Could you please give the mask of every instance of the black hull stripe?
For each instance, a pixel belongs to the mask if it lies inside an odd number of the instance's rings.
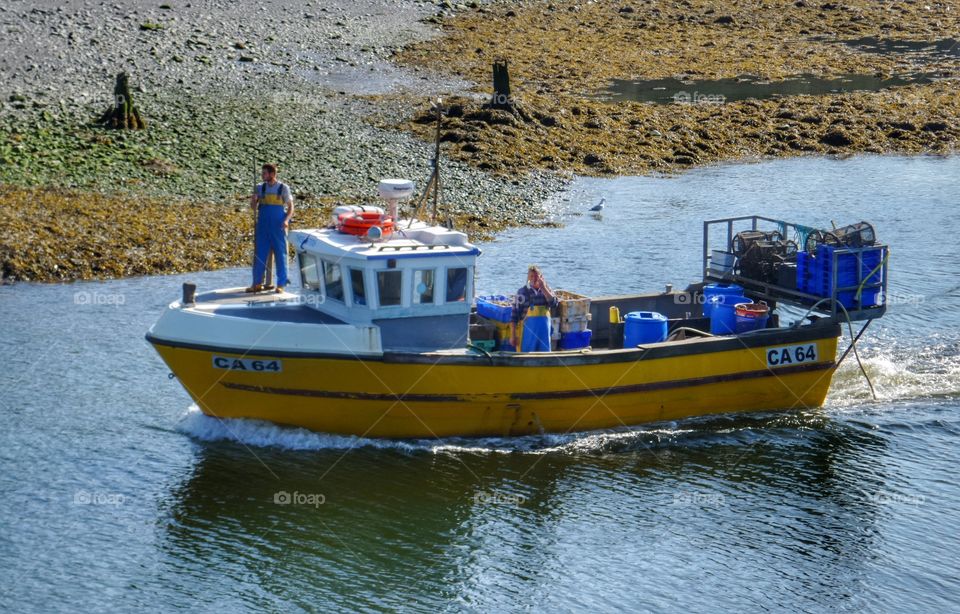
[[[330,391],[306,389],[296,389],[256,386],[227,382],[220,382],[223,387],[234,390],[278,395],[297,396],[338,399],[401,402],[405,401],[414,402],[460,402],[466,400],[456,395],[404,394],[403,395],[356,392]]]
[[[776,371],[768,369],[686,379],[589,389],[545,392],[515,393],[509,395],[509,400],[552,400],[625,394],[691,387],[808,372],[822,371],[834,368],[835,364],[831,362],[822,362],[778,368]],[[438,394],[390,394],[297,389],[257,386],[228,382],[220,382],[223,387],[233,390],[278,395],[372,401],[401,402],[438,402],[449,403],[478,401],[478,395],[463,396]]]
[[[785,375],[807,372],[826,370],[834,367],[834,363],[812,363],[779,368],[775,371],[768,369],[686,379],[619,386],[597,389],[590,389],[537,393],[516,393],[511,395],[512,399],[520,400],[541,399],[560,399],[624,394],[682,388]]]

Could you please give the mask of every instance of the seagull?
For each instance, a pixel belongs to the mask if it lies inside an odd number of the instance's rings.
[[[600,202],[596,205],[590,208],[589,211],[594,212],[598,212],[603,210],[605,201],[605,197],[601,198]]]

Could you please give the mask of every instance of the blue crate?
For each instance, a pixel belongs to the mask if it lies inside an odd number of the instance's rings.
[[[477,314],[482,317],[499,322],[507,323],[511,322],[512,306],[504,306],[496,304],[490,301],[507,301],[512,304],[514,298],[501,295],[490,295],[492,296],[476,297]]]
[[[836,288],[857,286],[866,278],[865,284],[881,283],[882,279],[882,268],[871,274],[882,262],[884,247],[861,250],[860,254],[861,270],[857,269],[858,257],[856,253],[843,253],[837,256],[836,271],[833,267],[833,258],[836,246],[818,245],[815,256],[804,252],[798,253],[798,289],[807,293],[823,297],[830,297],[836,279]],[[863,289],[860,306],[867,308],[879,305],[881,298],[880,289]],[[857,308],[857,303],[855,297],[856,291],[839,291],[836,298],[845,308]],[[803,278],[799,275],[802,266]]]
[[[559,348],[565,350],[582,349],[590,346],[592,334],[592,331],[588,329],[586,331],[562,333],[559,342]]]
[[[879,289],[873,289],[871,290],[863,290],[861,296],[862,307],[867,308],[879,306],[881,293]],[[858,308],[856,298],[855,300],[856,291],[842,291],[838,293],[837,299],[846,309]]]
[[[801,250],[797,255],[797,289],[801,292],[812,294],[814,293],[813,282],[817,275],[817,262],[813,255]]]

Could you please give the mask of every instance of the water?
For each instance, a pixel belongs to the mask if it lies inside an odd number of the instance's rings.
[[[69,285],[22,285],[0,288],[2,413],[0,490],[0,608],[4,611],[129,611],[135,608],[231,611],[370,610],[732,610],[737,611],[952,610],[960,597],[957,567],[960,441],[960,284],[956,275],[960,158],[857,157],[843,160],[815,158],[702,168],[674,178],[583,179],[549,208],[563,229],[515,229],[486,245],[478,285],[482,292],[509,291],[522,283],[527,263],[539,262],[555,286],[591,293],[685,285],[699,270],[700,221],[708,218],[757,212],[813,225],[871,220],[894,249],[890,265],[894,305],[865,337],[861,352],[881,400],[873,402],[852,360],[844,364],[822,411],[713,417],[609,432],[503,439],[384,442],[316,434],[247,421],[222,422],[200,415],[143,339],[144,332],[187,278],[207,288],[246,282],[242,270]],[[603,196],[607,206],[600,217],[584,213]]]
[[[952,38],[946,38],[932,41],[887,39],[869,36],[856,39],[837,41],[843,44],[854,48],[861,52],[884,55],[898,55],[908,59],[923,61],[930,61],[960,57],[960,41]]]
[[[618,79],[611,82],[599,96],[614,101],[627,101],[660,104],[680,103],[685,104],[718,104],[749,99],[764,99],[798,95],[819,95],[861,91],[877,91],[909,85],[930,83],[939,78],[948,77],[950,72],[926,71],[918,69],[887,76],[851,73],[829,78],[824,78],[809,74],[799,74],[781,80],[769,81],[753,75],[744,75],[734,78],[698,80],[683,80],[672,78],[639,80],[633,79]],[[813,41],[841,44],[863,53],[898,56],[919,66],[960,56],[960,41],[950,38],[929,41],[885,39],[871,36],[854,39],[835,39],[831,37],[811,37]]]
[[[887,77],[851,73],[831,78],[824,78],[809,74],[800,74],[781,80],[771,81],[748,75],[732,78],[700,80],[683,80],[672,78],[641,80],[628,79],[612,81],[600,95],[615,102],[625,101],[664,104],[718,104],[749,99],[765,99],[799,95],[818,95],[842,93],[856,91],[876,91],[908,85],[931,83],[937,76],[933,73],[906,73]]]

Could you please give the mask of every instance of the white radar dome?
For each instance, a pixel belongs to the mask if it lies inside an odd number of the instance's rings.
[[[414,185],[413,181],[402,179],[385,179],[380,181],[378,186],[379,196],[385,200],[400,200],[410,198],[414,192]]]

